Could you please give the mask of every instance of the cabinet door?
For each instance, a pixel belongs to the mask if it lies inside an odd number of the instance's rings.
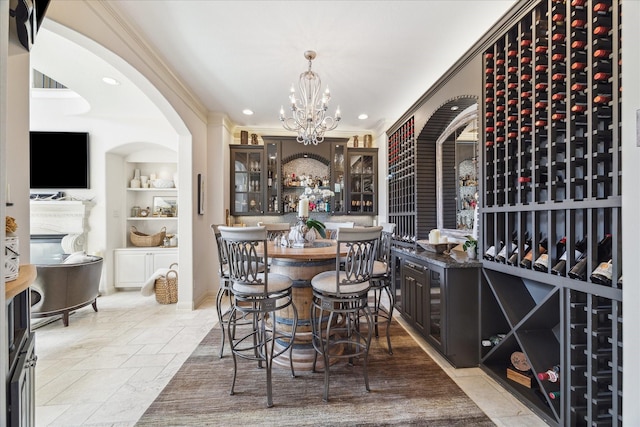
[[[24,427],[35,426],[35,366],[37,357],[35,355],[35,335],[31,334],[29,338],[24,346],[18,359],[15,371],[11,377],[10,388],[10,395],[8,399],[9,413],[8,420],[10,427]]]
[[[264,158],[264,148],[231,147],[231,152],[231,206],[233,215],[262,215],[264,212],[264,192],[262,191],[266,183],[266,179],[263,174]]]
[[[280,182],[281,177],[279,173],[280,169],[280,142],[269,142],[265,144],[267,160],[266,193],[266,206],[265,213],[270,214],[280,214],[282,205],[281,200]]]
[[[446,341],[444,336],[445,310],[444,298],[447,296],[444,293],[444,285],[445,273],[444,269],[437,267],[431,265],[428,271],[428,291],[426,294],[426,304],[425,311],[428,317],[426,320],[428,324],[427,332],[432,344],[440,347],[440,351],[444,351],[444,344]]]
[[[345,184],[345,166],[346,144],[332,144],[331,149],[331,181],[333,184],[332,190],[334,193],[333,199],[331,205],[333,214],[342,214],[346,213],[345,195],[346,191]]]
[[[133,251],[115,251],[115,287],[139,287],[143,285],[149,277],[148,272],[150,268],[147,266],[148,262],[148,253],[141,251]]]
[[[427,323],[427,316],[425,312],[425,302],[428,291],[426,283],[427,279],[424,267],[405,260],[402,264],[401,271],[401,283],[402,289],[401,293],[403,313],[419,332],[424,334]]]
[[[377,200],[375,191],[377,172],[377,151],[368,149],[348,149],[348,166],[349,170],[348,183],[348,207],[349,213],[360,214],[373,214],[377,213]]]
[[[153,254],[152,271],[149,272],[149,275],[153,274],[157,269],[162,268],[168,268],[174,263],[178,263],[178,253],[174,251],[162,251]]]

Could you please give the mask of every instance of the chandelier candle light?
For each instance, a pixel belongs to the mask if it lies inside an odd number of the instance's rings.
[[[295,90],[292,84],[290,98],[292,117],[285,117],[284,108],[280,108],[280,119],[285,129],[298,132],[297,141],[306,145],[312,144],[316,145],[323,142],[325,132],[336,128],[341,118],[339,106],[334,117],[326,116],[330,94],[328,87],[321,96],[321,80],[319,75],[311,70],[313,60],[316,56],[316,52],[310,50],[303,53],[309,64],[308,70],[300,74],[298,85],[302,94],[298,100],[295,95]]]

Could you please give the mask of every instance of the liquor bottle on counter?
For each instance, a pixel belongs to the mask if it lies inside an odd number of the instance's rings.
[[[512,238],[511,247],[509,250],[509,244],[504,245],[495,258],[495,261],[503,263],[505,263],[507,258],[508,252],[507,253],[508,250],[513,251],[517,248],[517,233],[515,230],[512,235]]]
[[[488,338],[481,341],[481,345],[484,347],[491,347],[495,346],[501,342],[507,334],[495,334],[497,335],[493,335]]]
[[[536,260],[533,265],[534,270],[538,271],[547,272],[549,263],[549,256],[548,251],[540,252],[540,256]],[[566,243],[566,237],[563,237],[557,242],[556,247],[556,254],[563,253]]]
[[[564,276],[567,257],[567,253],[565,250],[564,252],[556,264],[551,268],[551,274]],[[587,239],[586,237],[575,243],[577,244],[575,245],[574,258],[575,260],[579,260],[583,255],[586,251]],[[566,245],[566,238],[565,243]]]
[[[518,257],[519,249],[516,245],[516,247],[512,254],[507,261],[507,264],[514,266],[518,266]],[[528,237],[528,232],[525,232],[525,240],[526,238],[523,248],[523,256],[527,256],[526,255],[531,249],[531,238]]]
[[[568,273],[568,277],[577,280],[586,280],[587,276],[587,259],[586,255],[587,251],[585,251],[580,259],[573,267]],[[611,234],[607,234],[598,244],[598,263],[603,262],[611,257],[611,247],[612,241]]]
[[[496,255],[496,250],[497,250],[495,245],[492,245],[485,253],[483,256],[484,259],[491,261],[495,261]],[[499,246],[500,248],[504,247],[504,242],[500,241]]]
[[[550,369],[545,372],[538,373],[538,379],[543,380],[541,381],[557,382],[559,379],[560,367],[559,365],[555,365]]]
[[[610,286],[612,285],[612,258],[608,262],[604,262],[600,263],[596,269],[591,273],[590,278],[591,282],[596,283],[601,285]]]
[[[533,262],[532,257],[533,259],[533,251],[529,251],[520,262],[520,266],[523,268],[531,269]],[[541,254],[546,254],[547,252],[547,239],[546,237],[539,242],[539,246],[538,253]]]

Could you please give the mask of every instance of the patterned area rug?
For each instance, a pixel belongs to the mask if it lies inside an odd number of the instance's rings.
[[[239,360],[238,377],[234,396],[229,394],[232,377],[233,362],[227,347],[223,358],[219,359],[220,331],[216,326],[203,340],[138,422],[138,426],[244,426],[252,425],[277,426],[329,425],[334,426],[372,426],[395,425],[448,426],[494,426],[492,422],[476,405],[420,347],[395,320],[392,325],[392,342],[394,354],[390,356],[386,350],[386,338],[373,339],[370,352],[369,375],[371,392],[366,392],[360,363],[350,366],[343,360],[331,366],[329,403],[322,401],[323,373],[297,372],[296,378],[291,377],[289,369],[278,366],[273,367],[273,385],[274,407],[266,408],[266,374],[254,362]]]

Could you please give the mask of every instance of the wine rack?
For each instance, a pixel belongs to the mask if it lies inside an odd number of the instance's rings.
[[[535,2],[530,10],[524,11],[507,31],[497,35],[483,54],[484,101],[483,105],[484,127],[482,210],[482,253],[489,252],[483,261],[485,279],[482,288],[481,330],[483,338],[503,332],[506,336],[495,348],[481,350],[483,368],[534,409],[551,425],[622,425],[622,339],[621,118],[621,0],[548,0]],[[512,383],[504,373],[511,352],[524,351],[534,373],[560,365],[560,384],[539,381],[530,389]],[[610,260],[610,281],[591,275],[598,266]],[[545,259],[533,268],[520,267],[525,256],[533,260]],[[498,307],[504,319],[492,319]],[[494,256],[504,248],[504,257]]]
[[[416,160],[416,145],[415,122],[412,116],[393,133],[389,136],[388,147],[388,164],[389,170],[388,183],[389,205],[389,222],[397,224],[394,236],[394,245],[414,247],[417,233],[416,214],[416,174],[415,170]]]

